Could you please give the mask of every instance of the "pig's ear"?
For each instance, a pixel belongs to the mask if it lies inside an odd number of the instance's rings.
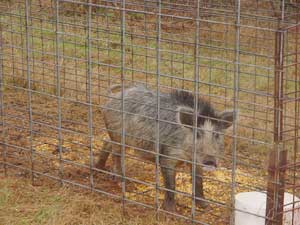
[[[226,129],[230,127],[232,124],[237,118],[237,116],[238,112],[230,111],[225,111],[220,114],[220,120],[222,121],[219,121],[220,125],[220,126],[222,129]]]
[[[178,123],[185,125],[192,126],[193,126],[193,114],[194,112],[192,108],[184,107],[179,107],[178,110],[177,119]]]

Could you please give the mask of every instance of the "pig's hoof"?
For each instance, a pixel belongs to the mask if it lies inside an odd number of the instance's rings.
[[[111,179],[116,182],[121,182],[122,179],[121,176],[115,175],[111,175]]]
[[[106,169],[105,164],[99,163],[98,162],[95,166],[96,169],[105,170],[107,170],[107,167]]]
[[[171,212],[175,212],[176,210],[175,204],[174,203],[164,202],[162,207],[163,207],[164,210]]]
[[[207,208],[209,206],[208,202],[201,200],[196,200],[196,205],[199,207],[203,208]]]
[[[122,179],[121,174],[122,174],[120,170],[115,168],[113,168],[111,172],[114,174],[111,174],[112,180],[116,182],[120,182]]]

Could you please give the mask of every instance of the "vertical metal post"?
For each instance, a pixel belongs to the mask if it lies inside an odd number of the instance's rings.
[[[197,159],[196,155],[197,155],[196,145],[197,147],[197,132],[198,126],[197,128],[198,120],[198,110],[199,88],[199,80],[200,76],[199,72],[200,56],[199,48],[200,44],[200,0],[197,0],[196,24],[195,31],[194,53],[194,105],[193,122],[194,120],[193,135],[193,148],[192,153],[193,151],[192,158],[192,208],[191,212],[192,222],[194,223],[195,218],[196,198],[195,200],[196,194],[196,175],[198,176],[202,176],[202,174],[196,174]]]
[[[31,74],[30,59],[31,55],[30,36],[30,18],[29,20],[30,14],[29,16],[30,10],[30,5],[29,0],[25,0],[25,14],[26,34],[26,52],[27,80],[27,102],[28,100],[27,107],[28,111],[29,129],[30,136],[29,139],[29,146],[31,154],[30,159],[31,157],[31,179],[33,185],[34,183],[34,151],[32,143],[33,135],[33,128],[32,107],[32,100],[31,79]]]
[[[145,13],[144,16],[144,26],[145,32],[144,30],[145,34],[145,47],[146,45],[145,52],[145,64],[144,68],[146,77],[146,88],[148,85],[148,75],[149,77],[148,69],[149,65],[148,60],[149,62],[148,43],[149,39],[148,26],[147,28],[148,22],[147,17],[147,13]],[[147,12],[148,12],[149,8],[148,7],[148,1],[144,1],[144,11]]]
[[[2,36],[3,28],[2,24],[0,24],[0,98],[1,112],[0,110],[1,117],[2,135],[1,145],[2,147],[2,153],[3,163],[4,175],[7,176],[7,167],[6,162],[7,154],[6,135],[6,129],[4,115],[4,80],[3,61],[4,56],[3,49],[3,40]]]
[[[234,100],[233,104],[234,110],[234,114],[235,118],[237,116],[238,108],[239,91],[240,75],[240,26],[241,8],[241,4],[240,0],[236,0],[235,5],[236,14],[235,29],[236,30],[235,37],[235,62],[234,83]],[[233,123],[233,132],[232,139],[233,137],[232,155],[232,164],[231,185],[231,204],[233,209],[234,209],[235,205],[236,183],[236,178],[237,156],[237,136],[238,120],[236,119]],[[235,224],[235,211],[233,210],[232,211],[230,224],[233,225]]]
[[[125,53],[126,49],[126,10],[126,0],[122,0],[121,5],[120,13],[121,17],[121,86],[122,92],[121,97],[122,105],[121,103],[122,122],[122,126],[121,147],[121,155],[122,185],[122,204],[123,214],[125,214],[125,210],[126,190],[126,177],[125,156],[126,151],[125,153],[126,148],[125,147],[126,130],[125,123],[125,103],[124,99],[125,83],[124,84],[125,78],[125,73],[126,57]]]
[[[92,99],[92,73],[91,52],[91,31],[92,7],[91,5],[92,1],[88,0],[88,4],[87,27],[87,40],[86,47],[87,51],[86,55],[87,59],[87,88],[86,86],[87,92],[87,101],[89,109],[88,110],[88,120],[89,140],[89,144],[90,164],[90,187],[92,191],[94,187],[93,167],[94,163],[93,162],[93,120]]]
[[[285,174],[287,159],[287,151],[283,149],[282,139],[283,123],[283,94],[284,70],[283,72],[284,61],[283,57],[284,51],[284,40],[285,34],[283,30],[278,30],[275,35],[275,53],[274,60],[275,58],[274,85],[274,150],[270,152],[269,159],[267,196],[266,217],[266,225],[270,225],[275,224],[282,225],[284,196],[284,186]]]
[[[161,0],[157,0],[157,5],[158,9],[157,14],[156,35],[156,73],[157,77],[156,84],[157,91],[156,89],[157,100],[156,98],[157,103],[156,108],[157,111],[155,124],[156,134],[156,139],[155,146],[156,150],[155,161],[155,186],[156,190],[155,199],[156,219],[158,222],[159,218],[159,192],[160,180],[159,169],[159,165],[160,157],[159,159],[160,149],[160,123],[159,125],[160,117],[160,74],[161,52]]]
[[[56,14],[56,30],[55,51],[55,67],[56,85],[56,89],[57,101],[58,107],[57,105],[58,121],[57,125],[58,133],[58,138],[59,160],[59,175],[61,182],[61,186],[63,183],[63,175],[64,177],[62,154],[62,112],[61,85],[61,81],[60,64],[61,58],[59,48],[60,44],[59,23],[59,0],[56,0],[56,8],[55,6]]]
[[[295,100],[294,110],[295,114],[294,125],[295,129],[294,134],[294,144],[293,149],[294,147],[293,158],[294,167],[293,170],[293,205],[292,209],[295,209],[296,204],[295,203],[295,196],[297,188],[296,184],[297,178],[297,151],[299,147],[299,138],[300,140],[299,132],[300,128],[299,124],[300,116],[300,100],[299,89],[298,84],[300,84],[300,81],[298,71],[298,65],[300,62],[298,62],[299,57],[298,59],[299,51],[298,53],[299,39],[299,30],[300,32],[299,18],[297,18],[297,24],[298,24],[295,28],[295,37],[296,41],[295,46],[295,62],[294,60],[295,66],[295,72],[294,70],[295,76],[295,92],[294,96]],[[295,215],[295,210],[293,210],[292,213],[292,221],[294,221]]]
[[[278,221],[278,225],[283,225],[283,213],[284,201],[285,181],[285,177],[287,161],[287,150],[284,149],[283,142],[283,135],[282,137],[283,129],[283,99],[284,95],[283,91],[284,81],[284,73],[283,69],[284,63],[284,44],[285,32],[281,31],[277,38],[280,45],[279,56],[279,60],[276,60],[276,66],[278,66],[277,73],[275,80],[279,84],[274,86],[279,90],[276,90],[276,99],[275,101],[279,108],[275,113],[276,118],[274,140],[277,147],[277,153],[279,157],[278,176],[278,200],[276,212],[276,220]]]

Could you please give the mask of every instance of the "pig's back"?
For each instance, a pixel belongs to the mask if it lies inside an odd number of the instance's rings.
[[[126,143],[129,145],[138,147],[144,149],[154,151],[155,149],[155,144],[157,129],[156,125],[157,111],[157,96],[155,92],[145,88],[144,86],[137,86],[125,90],[124,95],[124,109],[125,113],[124,118],[126,138]],[[180,132],[181,127],[173,124],[176,123],[176,111],[178,107],[169,94],[160,93],[160,109],[159,114],[161,120],[159,124],[160,136],[159,134],[161,144],[168,144],[171,135],[179,135],[175,133]],[[106,109],[103,110],[106,127],[120,139],[120,135],[122,130],[122,108],[121,93],[112,94],[113,99],[110,99],[105,105]]]

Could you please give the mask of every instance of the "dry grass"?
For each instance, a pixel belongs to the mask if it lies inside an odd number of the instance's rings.
[[[123,224],[129,225],[156,224],[152,211],[139,209],[138,212],[135,207],[127,206],[127,213],[132,216],[123,216],[120,204],[102,196],[84,190],[76,191],[74,188],[60,187],[54,185],[50,186],[32,186],[28,179],[5,177],[0,176],[0,224],[11,225],[38,225],[42,224],[49,225],[75,225],[79,224],[86,225],[112,225]],[[158,224],[165,225],[171,224],[178,225],[182,223],[166,219]]]

